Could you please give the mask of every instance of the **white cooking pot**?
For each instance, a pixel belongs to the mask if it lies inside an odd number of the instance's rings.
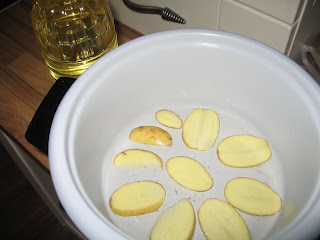
[[[265,183],[281,195],[283,206],[278,214],[271,216],[254,216],[239,211],[248,226],[252,239],[312,239],[317,237],[320,232],[320,88],[310,76],[299,66],[285,56],[269,47],[244,37],[212,30],[175,30],[144,36],[123,45],[101,58],[76,81],[67,93],[57,110],[51,130],[49,145],[49,158],[52,177],[58,195],[67,213],[84,235],[90,239],[148,239],[152,227],[158,215],[165,209],[181,198],[189,198],[196,213],[204,200],[215,197],[225,201],[223,192],[226,182],[235,177],[245,176],[257,179]],[[120,152],[132,148],[146,149],[157,153],[166,162],[171,156],[184,155],[197,159],[206,167],[214,180],[214,187],[207,192],[199,193],[183,188],[172,180],[164,169],[145,168],[141,169],[118,169],[113,166],[113,159]],[[161,126],[154,117],[155,112],[161,109],[169,109],[175,112],[184,120],[191,111],[197,108],[209,108],[215,110],[220,117],[221,127],[217,142],[213,148],[205,152],[189,149],[182,143],[181,130],[171,129]],[[110,210],[108,202],[112,192],[126,183],[140,180],[150,180],[159,182],[165,187],[167,194],[163,206],[156,212],[134,217],[119,217]],[[227,137],[236,134],[250,134],[267,139],[272,150],[270,161],[255,167],[242,169],[227,167],[218,160],[216,152],[218,142]],[[142,125],[152,125],[165,128],[173,137],[173,147],[148,146],[131,142],[128,137],[131,130]],[[205,239],[198,222],[193,239]]]

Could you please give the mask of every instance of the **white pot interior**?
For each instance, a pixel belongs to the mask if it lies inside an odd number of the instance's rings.
[[[99,237],[107,229],[119,229],[133,238],[148,239],[150,230],[160,212],[182,197],[189,198],[196,212],[205,199],[215,197],[225,201],[223,190],[226,183],[234,177],[245,176],[254,178],[266,183],[282,196],[283,204],[281,212],[273,216],[264,217],[254,216],[240,212],[248,225],[252,239],[273,238],[278,239],[290,236],[319,199],[320,145],[320,108],[319,87],[297,66],[280,54],[252,41],[232,35],[208,31],[177,31],[149,36],[123,46],[101,59],[79,78],[61,104],[54,123],[52,131],[60,131],[60,137],[50,137],[50,165],[56,164],[60,161],[67,161],[67,167],[64,173],[72,175],[72,182],[63,186],[54,179],[59,167],[52,165],[53,177],[59,196],[67,211],[73,219],[78,218],[72,210],[68,211],[68,205],[77,204],[77,197],[72,198],[61,188],[70,187],[80,192],[81,197],[88,205],[87,211],[93,212],[106,227],[99,230],[93,223],[89,226],[77,225],[90,238]],[[155,120],[154,113],[161,109],[169,109],[174,111],[184,120],[191,111],[197,108],[211,108],[219,114],[221,125],[220,134],[214,147],[205,153],[186,148],[181,138],[181,131],[164,127],[173,137],[174,145],[170,147],[147,146],[131,142],[128,137],[133,128],[144,125],[162,126]],[[112,165],[114,157],[120,152],[132,148],[138,148],[150,150],[162,157],[164,163],[172,156],[185,155],[196,159],[206,167],[214,180],[214,187],[206,193],[198,193],[185,189],[174,182],[163,169],[147,169],[129,170],[117,169]],[[136,217],[120,217],[113,214],[108,205],[108,199],[114,190],[126,183],[139,180],[151,180],[160,182],[167,189],[167,197],[164,204],[158,212]],[[223,165],[218,159],[216,152],[217,145],[223,138],[236,134],[249,134],[264,138],[268,141],[273,153],[269,161],[259,166],[246,169],[231,168]],[[194,239],[205,239],[197,222]],[[53,151],[59,151],[61,159],[56,161]],[[64,142],[56,148],[54,141]],[[78,217],[85,212],[80,209]]]

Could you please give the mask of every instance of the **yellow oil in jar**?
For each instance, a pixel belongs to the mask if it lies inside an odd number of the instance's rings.
[[[101,56],[118,46],[117,37],[114,25],[114,21],[107,0],[35,0],[33,4],[32,17],[36,38],[41,48],[42,54],[47,65],[51,76],[55,80],[61,77],[77,77],[81,74]]]

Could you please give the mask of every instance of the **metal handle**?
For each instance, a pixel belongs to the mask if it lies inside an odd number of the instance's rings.
[[[187,23],[186,22],[186,20],[176,13],[170,9],[166,7],[164,8],[153,6],[148,6],[137,4],[131,1],[127,0],[123,0],[124,4],[130,9],[136,12],[150,14],[156,14],[161,15],[162,19],[173,22],[183,24]]]

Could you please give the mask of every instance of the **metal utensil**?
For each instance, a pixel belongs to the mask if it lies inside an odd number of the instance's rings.
[[[127,0],[123,0],[124,4],[130,9],[136,12],[150,14],[156,14],[161,15],[162,19],[173,22],[183,24],[187,23],[186,22],[186,20],[176,13],[170,9],[166,7],[164,8],[153,6],[148,6],[137,4],[131,1]]]

